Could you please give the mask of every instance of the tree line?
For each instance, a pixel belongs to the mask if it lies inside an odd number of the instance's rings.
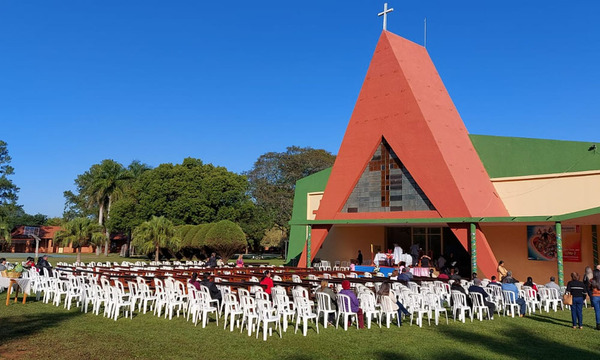
[[[325,150],[293,146],[282,152],[271,152],[261,155],[250,170],[240,174],[229,171],[224,167],[205,163],[197,158],[186,158],[179,164],[161,164],[154,168],[140,161],[133,161],[126,166],[108,158],[92,166],[74,179],[75,191],[64,191],[65,205],[62,219],[49,219],[43,215],[28,215],[21,211],[21,218],[3,215],[2,210],[9,203],[18,208],[16,195],[18,188],[10,181],[13,196],[2,198],[7,176],[12,175],[14,168],[6,168],[9,172],[0,173],[0,239],[2,239],[2,224],[9,228],[15,225],[28,225],[32,226],[49,224],[63,225],[64,232],[59,236],[59,240],[69,238],[71,242],[77,235],[67,235],[66,223],[77,228],[87,218],[92,229],[87,238],[107,255],[110,249],[110,235],[119,233],[131,240],[143,238],[140,228],[148,227],[150,222],[163,221],[162,227],[172,228],[165,237],[176,240],[163,246],[179,256],[199,256],[199,251],[214,250],[226,255],[231,247],[221,248],[215,242],[216,237],[206,237],[215,224],[234,224],[240,229],[244,237],[242,247],[255,251],[265,246],[278,247],[288,236],[296,180],[334,165],[335,156]],[[0,170],[10,163],[5,143],[0,141]],[[150,246],[139,241],[137,249],[150,250]],[[227,231],[220,231],[231,237],[236,232],[228,225]],[[227,243],[229,238],[223,236],[222,242]],[[154,242],[152,251],[158,253]],[[83,245],[83,240],[74,242]],[[240,251],[236,244],[234,251]]]

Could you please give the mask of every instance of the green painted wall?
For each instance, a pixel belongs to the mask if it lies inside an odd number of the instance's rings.
[[[307,210],[307,193],[314,192],[324,191],[331,172],[331,167],[297,181],[295,189],[292,218],[292,223],[295,221],[305,221]],[[303,249],[305,241],[306,225],[290,225],[290,232],[287,259],[288,262],[295,260],[294,266],[297,262],[297,260]]]
[[[474,147],[491,178],[560,173],[595,170],[600,170],[600,145],[597,151],[587,151],[593,143],[583,142],[507,137],[479,135],[469,135]]]

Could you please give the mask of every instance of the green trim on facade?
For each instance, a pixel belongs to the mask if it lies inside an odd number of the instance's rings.
[[[563,173],[568,173],[582,171],[600,170],[600,153],[595,153],[600,150],[588,151],[592,143],[584,142],[538,139],[479,135],[469,135],[472,143],[489,175],[492,178]]]
[[[297,181],[295,189],[292,217],[290,224],[290,232],[287,257],[288,262],[295,260],[295,265],[302,252],[306,241],[306,230],[308,223],[306,223],[307,205],[307,194],[313,192],[320,192],[324,191],[331,172],[331,167]]]
[[[566,221],[593,215],[600,215],[600,207],[559,215],[541,216],[494,217],[465,217],[443,218],[402,218],[380,219],[331,219],[291,221],[289,225],[320,225],[353,224],[357,225],[362,224],[433,224],[466,223],[508,224],[509,223],[553,223],[559,221]]]

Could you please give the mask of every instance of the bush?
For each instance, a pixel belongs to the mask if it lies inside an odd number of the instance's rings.
[[[207,231],[204,244],[219,254],[225,262],[235,253],[244,250],[247,244],[245,235],[241,228],[236,224],[227,220],[223,220],[211,225],[209,231]]]

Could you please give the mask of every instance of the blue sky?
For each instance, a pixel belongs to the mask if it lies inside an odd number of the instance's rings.
[[[180,163],[184,157],[194,157],[238,172],[247,171],[261,154],[294,145],[321,148],[337,153],[383,23],[376,15],[383,7],[383,1],[365,0],[284,2],[280,1],[109,1],[73,0],[53,1],[1,0],[0,5],[0,138],[8,143],[16,174],[12,178],[21,189],[19,201],[27,212],[61,216],[64,203],[62,191],[73,188],[73,180],[93,164],[110,157],[126,165],[136,159],[155,166],[164,162]],[[428,18],[428,51],[470,133],[588,141],[600,141],[597,124],[600,117],[600,25],[595,18],[600,11],[600,1],[526,1],[387,1],[394,10],[388,20],[388,30],[421,44],[423,40],[423,19]]]

